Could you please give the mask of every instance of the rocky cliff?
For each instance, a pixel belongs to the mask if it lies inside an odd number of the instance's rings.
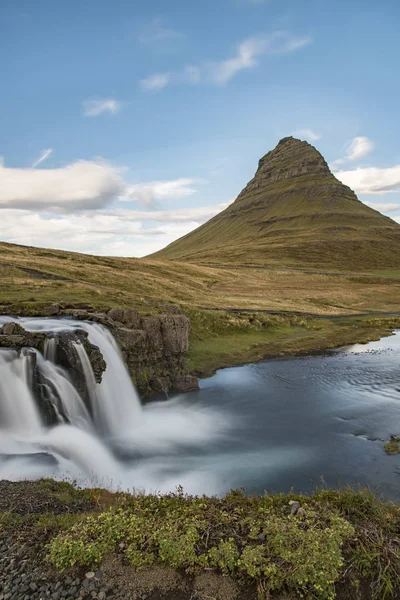
[[[276,147],[260,159],[255,175],[229,207],[205,224],[152,256],[157,259],[184,260],[202,264],[256,266],[324,268],[343,270],[396,269],[400,267],[400,225],[362,203],[351,189],[340,182],[331,172],[325,160],[318,150],[308,143],[288,136],[281,140]]]
[[[94,313],[83,306],[79,308],[64,308],[57,304],[53,304],[45,311],[48,316],[69,317],[97,322],[109,328],[117,341],[128,369],[141,397],[145,398],[157,393],[167,395],[172,392],[183,392],[198,389],[198,378],[188,374],[185,368],[185,361],[189,346],[190,320],[174,305],[159,305],[160,314],[142,317],[136,310],[124,308],[113,308],[107,313]],[[57,336],[56,362],[66,367],[71,374],[77,387],[82,395],[86,393],[82,383],[84,379],[80,363],[71,343],[76,340],[83,344],[91,362],[97,382],[101,380],[101,375],[105,367],[100,351],[88,341],[86,332],[78,329],[75,333],[65,332]],[[48,334],[39,332],[32,333],[26,332],[18,323],[7,323],[0,331],[0,347],[24,348],[29,347],[36,349],[43,353]]]
[[[185,369],[185,360],[189,347],[189,341],[190,323],[188,318],[175,307],[171,306],[165,306],[168,313],[145,317],[141,317],[136,310],[115,308],[110,310],[107,317],[111,320],[108,324],[121,348],[124,358],[133,379],[142,397],[147,396],[155,392],[161,392],[167,394],[172,391],[184,392],[198,388],[198,382],[196,377],[188,375]]]

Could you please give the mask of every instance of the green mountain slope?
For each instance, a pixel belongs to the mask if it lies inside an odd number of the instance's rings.
[[[253,178],[229,207],[199,228],[151,256],[155,258],[218,265],[244,265],[329,268],[343,270],[400,269],[400,225],[360,202],[353,191],[335,178],[321,154],[306,142],[289,137],[281,140],[275,149],[266,154],[259,162],[258,170]]]

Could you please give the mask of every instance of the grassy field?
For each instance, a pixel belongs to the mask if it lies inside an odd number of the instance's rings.
[[[343,344],[377,338],[400,324],[390,318],[359,319],[356,314],[376,312],[400,313],[400,279],[397,272],[344,274],[303,271],[203,267],[185,263],[139,259],[100,257],[0,243],[0,312],[7,314],[45,314],[50,303],[58,303],[65,308],[85,305],[94,311],[104,311],[115,306],[137,308],[143,315],[161,311],[159,305],[166,302],[176,303],[190,317],[192,326],[189,365],[192,370],[201,373],[210,373],[216,368],[262,358],[267,355],[292,354],[334,347]],[[336,319],[342,315],[356,315],[350,320]],[[336,318],[321,320],[321,316]]]

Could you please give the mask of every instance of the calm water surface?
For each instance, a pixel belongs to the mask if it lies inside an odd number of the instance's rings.
[[[291,490],[310,492],[323,480],[330,486],[360,483],[377,488],[388,497],[398,498],[400,494],[400,456],[389,456],[384,453],[382,442],[394,434],[400,434],[400,334],[365,345],[359,345],[324,356],[282,359],[222,370],[213,377],[201,382],[201,389],[194,399],[206,406],[217,407],[233,418],[233,429],[225,443],[208,448],[209,457],[204,457],[204,467],[218,474],[221,484],[227,487],[244,487],[250,492],[261,492],[265,489],[277,492]]]

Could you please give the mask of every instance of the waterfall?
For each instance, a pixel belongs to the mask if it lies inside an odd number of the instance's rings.
[[[197,407],[183,397],[171,401],[155,403],[143,408],[125,365],[120,351],[111,333],[102,325],[69,319],[43,318],[13,318],[0,316],[0,327],[7,322],[18,322],[26,331],[52,333],[45,340],[43,353],[32,349],[0,349],[0,479],[72,478],[82,485],[99,485],[110,488],[170,491],[182,482],[188,482],[186,488],[196,494],[207,490],[202,482],[205,476],[201,468],[192,475],[192,465],[195,458],[185,461],[180,451],[191,447],[196,457],[203,446],[207,448],[210,440],[227,427],[227,420],[208,408]],[[85,330],[91,343],[99,348],[106,363],[101,383],[97,383],[85,346],[77,340],[71,339],[72,348],[81,364],[85,387],[85,395],[65,365],[57,364],[59,338],[63,331]],[[217,485],[211,476],[206,476],[209,491],[214,493]]]
[[[114,437],[120,437],[132,431],[137,425],[142,415],[142,411],[139,398],[131,380],[118,347],[111,333],[99,324],[82,323],[81,327],[88,332],[90,341],[99,347],[107,364],[107,368],[103,376],[103,380],[97,391],[97,400],[94,404],[94,416],[97,427],[107,435]],[[90,388],[92,388],[94,379],[90,364],[83,347],[77,347]]]
[[[29,384],[31,376],[30,371],[32,358],[26,354],[19,356],[17,352],[5,350],[0,352],[0,430],[4,429],[21,434],[32,434],[40,431],[42,424],[38,408],[35,403]]]

